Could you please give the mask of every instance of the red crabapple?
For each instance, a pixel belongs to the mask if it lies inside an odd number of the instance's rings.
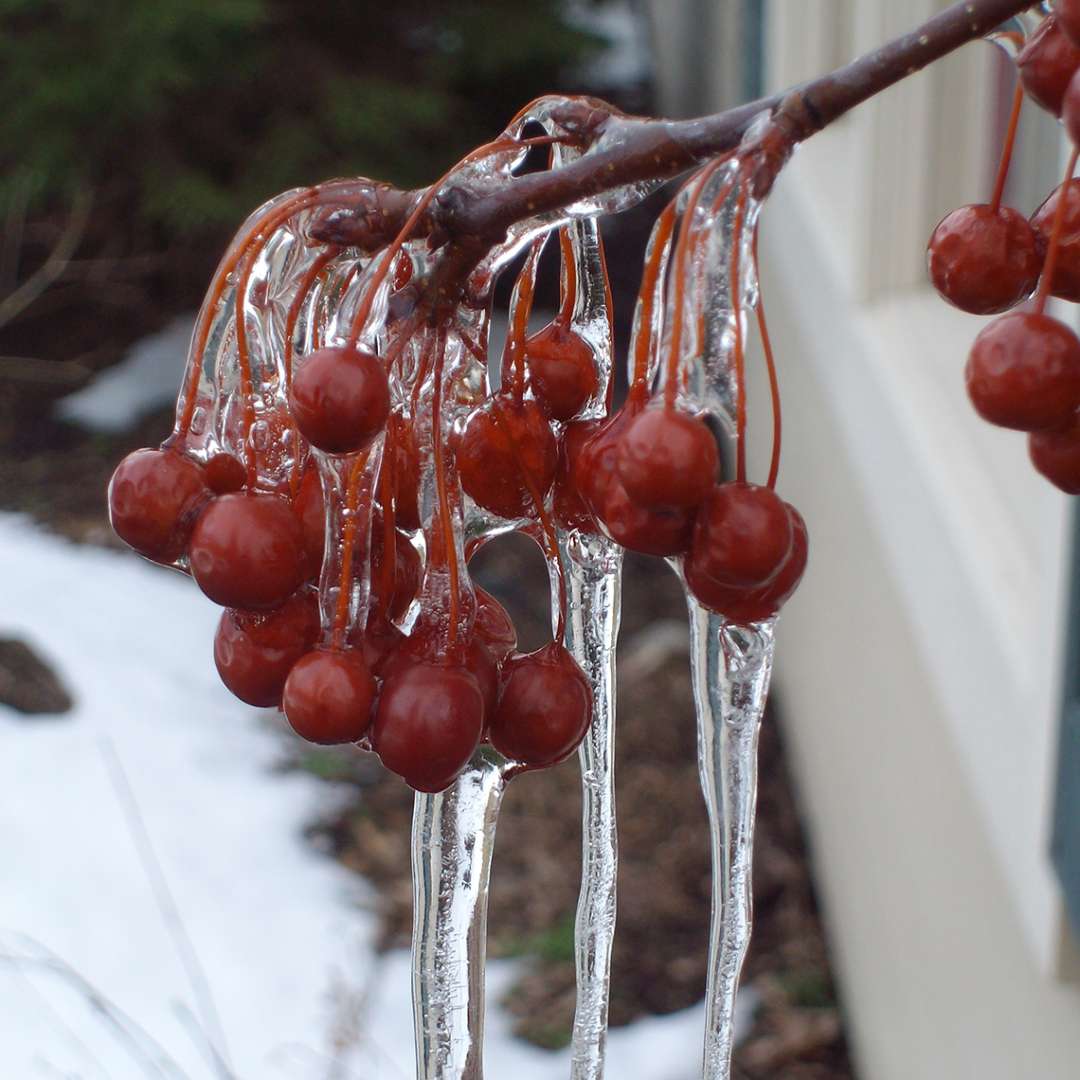
[[[998,313],[1009,309],[1031,294],[1037,285],[1043,262],[1042,250],[1031,224],[1016,210],[1001,205],[996,211],[988,205],[969,205],[950,212],[935,228],[927,248],[928,269],[932,282],[942,297],[965,312],[982,315]]]
[[[1003,427],[1030,432],[1063,427],[1070,422],[1080,402],[1080,341],[1072,330],[1059,321],[1041,313],[1023,311],[1001,316],[985,327],[975,340],[966,366],[966,379],[969,395],[979,415],[989,422]]]
[[[552,765],[568,757],[577,747],[588,729],[592,714],[592,691],[585,675],[563,645],[553,642],[534,652],[509,659],[503,672],[503,687],[498,706],[489,726],[489,737],[493,746],[507,758],[535,767]]]
[[[265,493],[236,493],[223,495],[212,501],[196,522],[188,548],[191,572],[203,592],[211,599],[224,606],[248,609],[271,608],[280,604],[302,583],[305,557],[302,527],[285,498]]]
[[[348,454],[366,449],[382,430],[388,418],[390,405],[388,381],[382,362],[370,352],[345,346],[323,348],[310,354],[298,365],[289,390],[289,401],[293,417],[300,432],[314,446],[331,454]]]
[[[117,467],[110,482],[108,496],[110,519],[114,530],[127,544],[149,559],[164,563],[174,562],[183,552],[199,512],[210,496],[202,468],[195,462],[173,449],[158,450],[142,449],[129,454]]]
[[[371,721],[371,713],[377,690],[376,684],[361,653],[356,650],[315,649],[303,656],[293,667],[284,686],[282,706],[287,719],[298,735],[313,743],[331,745],[360,741],[366,733]]]

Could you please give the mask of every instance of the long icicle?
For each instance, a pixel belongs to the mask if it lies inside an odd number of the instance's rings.
[[[416,793],[414,804],[412,851],[414,921],[412,942],[413,1002],[418,1080],[482,1080],[488,892],[496,825],[508,774],[506,764],[479,753],[448,790],[438,794]]]
[[[689,598],[693,681],[698,726],[700,778],[709,816],[712,852],[713,886],[703,1068],[703,1080],[730,1080],[734,1042],[736,994],[752,928],[752,861],[756,803],[758,738],[771,676],[774,640],[774,621],[743,627],[734,626]]]
[[[615,651],[620,622],[622,550],[603,537],[568,537],[562,534],[563,563],[567,570],[569,598],[566,645],[589,679],[594,697],[592,724],[579,750],[582,785],[582,873],[575,928],[577,995],[572,1039],[571,1080],[599,1080],[603,1076],[608,1014],[611,952],[615,928],[618,855],[614,783],[614,735],[616,692]]]

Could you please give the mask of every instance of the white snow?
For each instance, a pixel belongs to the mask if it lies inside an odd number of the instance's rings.
[[[137,342],[128,352],[124,360],[99,374],[81,389],[61,399],[56,406],[57,417],[96,431],[117,432],[130,428],[145,414],[175,400],[180,386],[195,319],[194,313],[175,317],[164,329]]]
[[[274,715],[236,703],[218,683],[210,655],[217,612],[183,577],[123,554],[68,544],[10,515],[0,515],[0,564],[6,567],[0,631],[26,639],[57,666],[76,699],[75,710],[62,718],[28,720],[0,707],[0,1076],[85,1078],[218,1077],[204,1052],[200,1011],[139,844],[143,826],[212,991],[235,1076],[251,1080],[342,1078],[402,1080],[413,1076],[409,963],[406,953],[374,954],[370,891],[361,880],[307,845],[301,831],[336,792],[308,775],[274,772],[286,735]],[[699,1008],[611,1033],[611,1077],[639,1080],[691,1080],[699,1071],[702,1012]],[[510,1020],[495,1004],[514,972],[511,963],[490,967],[488,1073],[497,1080],[563,1080],[567,1058],[531,1048],[509,1037]],[[67,977],[40,965],[46,949],[134,1021],[142,1031],[125,1042]]]

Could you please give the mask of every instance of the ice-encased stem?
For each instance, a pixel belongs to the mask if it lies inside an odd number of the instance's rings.
[[[599,1080],[603,1076],[608,1011],[611,953],[616,919],[617,835],[614,789],[615,651],[620,621],[622,550],[604,538],[562,537],[561,542],[568,580],[567,646],[588,677],[594,693],[593,721],[578,752],[582,778],[582,874],[575,929],[577,996],[571,1048],[571,1080]]]
[[[413,903],[413,1006],[418,1080],[482,1080],[485,976],[488,889],[497,819],[507,779],[505,763],[479,754],[448,790],[436,795],[416,793],[412,834]]]
[[[757,748],[772,668],[774,629],[772,621],[747,627],[732,626],[690,598],[690,613],[693,680],[698,724],[699,773],[709,815],[712,851],[713,889],[703,1065],[703,1080],[729,1080],[734,1039],[735,1003],[741,970],[749,943],[752,921],[752,860],[757,787]]]

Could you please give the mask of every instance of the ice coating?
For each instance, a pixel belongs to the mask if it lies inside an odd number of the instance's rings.
[[[729,434],[734,435],[739,422],[740,369],[748,335],[748,313],[756,303],[758,287],[753,239],[761,204],[750,192],[743,176],[743,161],[738,157],[702,174],[682,191],[679,202],[683,210],[678,241],[672,254],[667,280],[666,312],[663,323],[663,357],[678,357],[674,372],[670,361],[658,366],[655,380],[658,393],[664,391],[673,373],[676,379],[675,402],[693,412],[707,412],[721,422]]]
[[[414,1020],[416,1035],[417,1080],[483,1080],[484,999],[488,890],[496,825],[507,776],[506,764],[480,754],[445,793],[416,795],[412,839],[414,912],[413,935]]]
[[[567,646],[588,676],[594,692],[593,722],[578,752],[582,777],[582,876],[575,926],[575,955],[577,996],[571,1044],[571,1080],[597,1080],[604,1075],[604,1058],[610,991],[610,966],[615,927],[618,850],[614,786],[615,650],[620,623],[622,550],[604,537],[588,537],[576,533],[560,537],[569,573],[569,616],[567,622]]]
[[[730,1080],[736,995],[752,925],[752,861],[757,782],[757,746],[772,670],[774,625],[771,621],[750,627],[734,627],[690,599],[692,673],[698,724],[700,777],[709,816],[713,866],[713,888],[703,1069],[704,1080]]]
[[[579,750],[583,790],[583,863],[574,939],[578,992],[571,1048],[572,1080],[598,1080],[604,1073],[611,954],[616,912],[617,838],[614,796],[615,646],[619,625],[622,548],[602,533],[557,526],[551,493],[533,493],[518,517],[500,517],[464,492],[454,454],[470,419],[499,386],[512,389],[518,406],[536,402],[513,326],[527,327],[532,282],[544,242],[559,241],[563,299],[557,319],[589,346],[597,387],[574,420],[601,419],[612,412],[612,313],[598,217],[634,206],[658,184],[626,187],[520,223],[473,268],[456,303],[436,310],[425,290],[454,258],[453,246],[407,235],[354,245],[314,239],[338,213],[362,223],[367,205],[373,222],[387,188],[355,179],[289,192],[266,204],[249,219],[224,257],[198,321],[171,442],[202,463],[224,451],[244,463],[249,488],[293,500],[316,472],[324,514],[323,560],[318,586],[324,641],[340,648],[361,641],[374,611],[386,618],[384,582],[372,579],[376,525],[386,538],[404,529],[421,562],[419,596],[392,622],[395,634],[432,633],[438,658],[458,663],[477,612],[467,561],[484,542],[506,531],[524,531],[542,546],[552,581],[552,621],[593,688],[593,722]],[[628,364],[632,393],[710,416],[732,437],[745,428],[744,362],[748,315],[758,300],[754,237],[759,209],[753,169],[760,125],[741,152],[699,170],[656,224],[649,246]],[[444,793],[416,795],[414,817],[414,1003],[418,1078],[447,1080],[482,1078],[483,986],[488,882],[501,795],[520,766],[483,747]],[[748,937],[757,736],[772,662],[772,623],[735,628],[691,601],[701,772],[713,832],[714,890],[705,1077],[729,1077],[734,1000]],[[638,122],[589,99],[550,97],[532,103],[497,140],[475,152],[411,205],[417,213],[432,199],[451,212],[493,182],[510,182],[531,147],[546,146],[552,169],[615,147]],[[289,385],[312,352],[330,346],[363,348],[381,359],[388,377],[391,415],[384,432],[360,452],[338,456],[307,446],[289,415]],[[497,379],[487,356],[493,287],[500,270],[531,245],[511,301],[511,335]],[[396,486],[399,455],[407,450],[415,471],[415,521]],[[554,437],[565,424],[548,419]]]

